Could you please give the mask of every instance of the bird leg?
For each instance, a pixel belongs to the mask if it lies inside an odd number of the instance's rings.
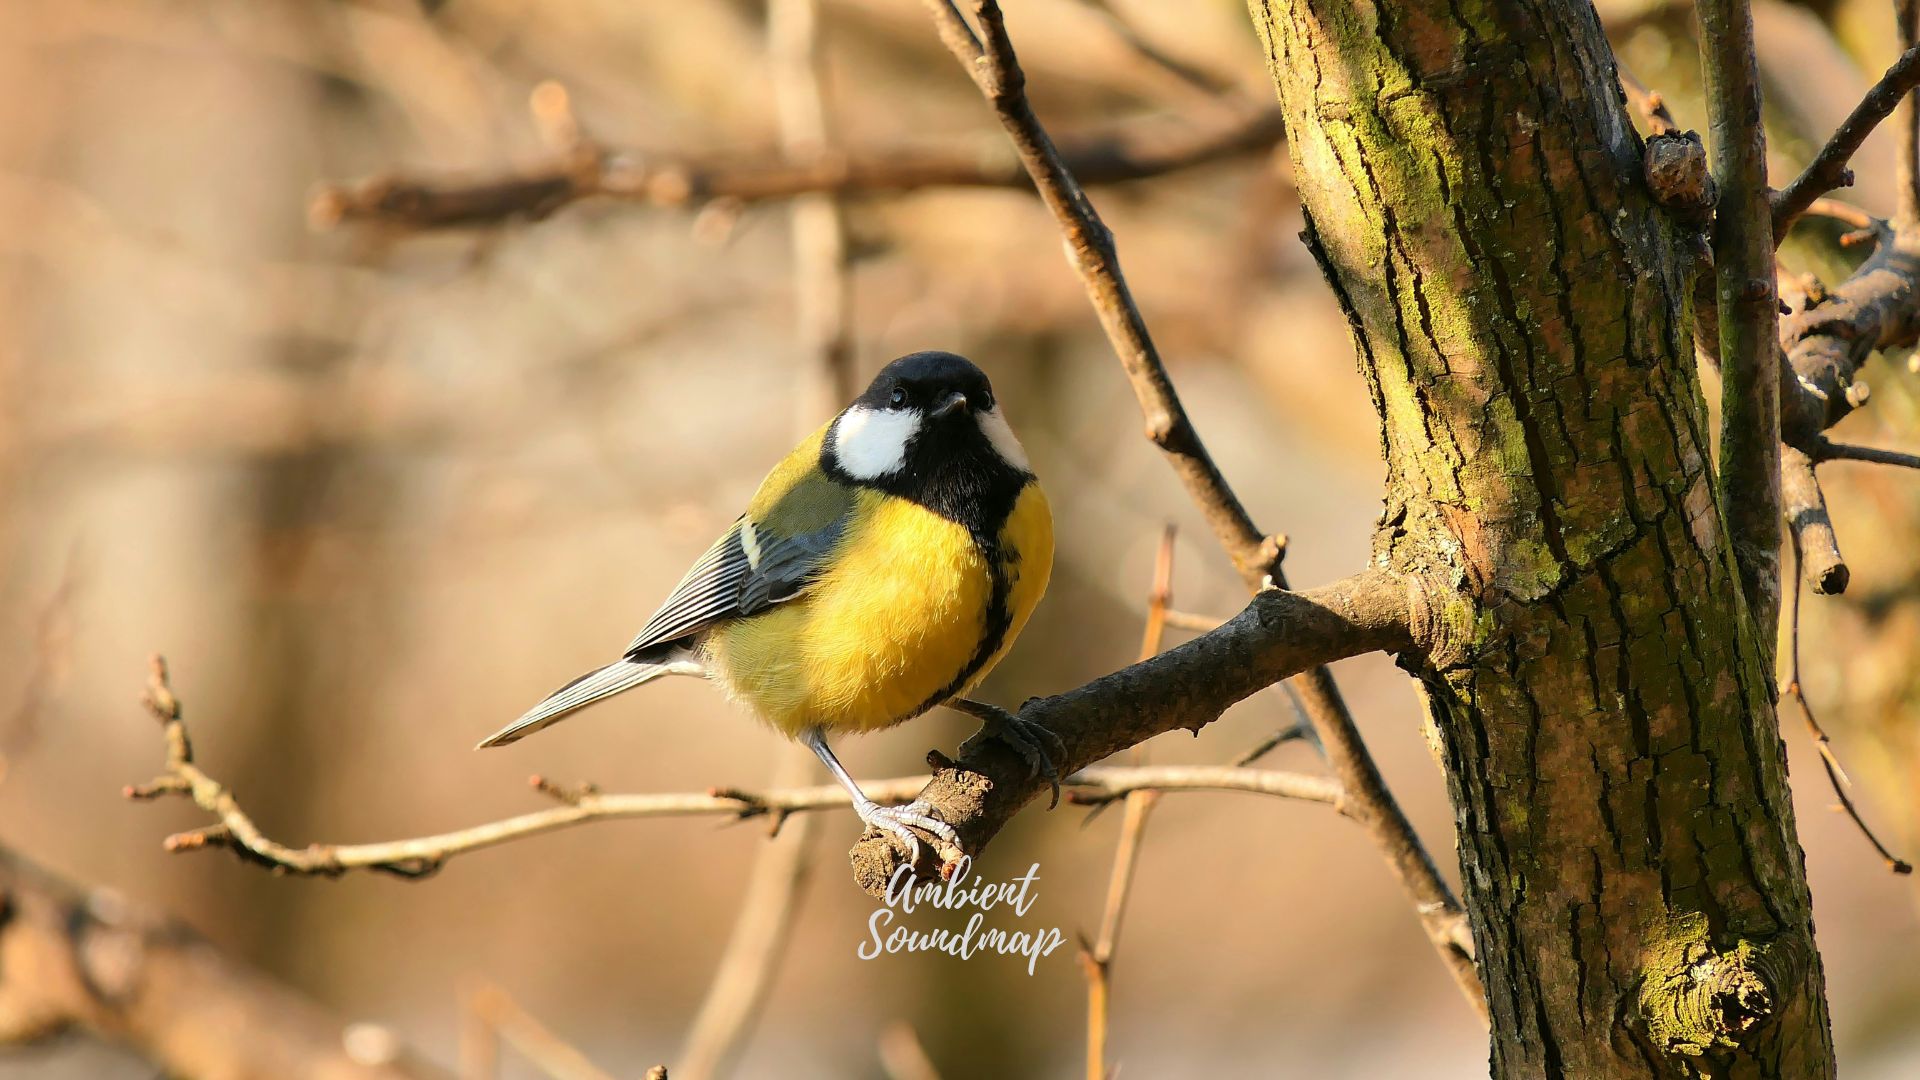
[[[886,807],[873,802],[844,768],[830,748],[821,728],[807,728],[801,739],[820,759],[837,781],[851,796],[853,808],[864,824],[905,843],[910,862],[917,865],[920,860],[920,846],[913,829],[923,830],[956,849],[960,847],[958,833],[948,824],[931,815],[931,808],[917,800],[904,806]]]
[[[1066,760],[1066,749],[1061,739],[1046,726],[994,705],[966,698],[956,698],[946,702],[947,706],[982,721],[982,728],[962,744],[961,753],[965,754],[968,746],[982,739],[997,739],[1019,752],[1027,761],[1032,775],[1044,776],[1051,786],[1052,798],[1050,809],[1058,804],[1060,793],[1060,779],[1054,760]]]

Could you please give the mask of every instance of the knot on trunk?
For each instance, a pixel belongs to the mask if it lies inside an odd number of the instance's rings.
[[[1424,571],[1402,571],[1408,594],[1408,628],[1416,656],[1401,656],[1401,665],[1414,673],[1422,669],[1445,670],[1467,662],[1470,643],[1474,640],[1476,610],[1471,600],[1448,580],[1444,571],[1430,570]]]
[[[1665,1053],[1697,1057],[1712,1051],[1738,1048],[1757,1029],[1780,1012],[1783,989],[1793,984],[1785,978],[1785,958],[1768,944],[1744,939],[1724,949],[1710,941],[1704,916],[1691,914],[1679,917],[1668,937],[1652,944],[1642,970],[1637,1011],[1649,1037]]]
[[[1645,141],[1644,175],[1649,188],[1657,201],[1683,220],[1696,225],[1703,224],[1709,219],[1717,198],[1717,191],[1709,170],[1707,155],[1700,136],[1694,131],[1654,134]]]

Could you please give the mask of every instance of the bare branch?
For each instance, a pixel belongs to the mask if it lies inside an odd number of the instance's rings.
[[[1166,624],[1170,627],[1185,630],[1203,632],[1215,629],[1224,623],[1226,619],[1218,616],[1189,612],[1176,609],[1170,609],[1164,613]]]
[[[1817,197],[1853,182],[1848,162],[1874,129],[1891,114],[1905,96],[1920,84],[1920,49],[1908,48],[1868,92],[1799,176],[1774,195],[1772,209],[1773,234],[1777,241]]]
[[[502,989],[492,984],[482,984],[471,995],[467,1004],[472,1019],[494,1038],[503,1039],[550,1080],[612,1080],[612,1076],[597,1066],[576,1047],[559,1036],[516,1002]]]
[[[721,200],[751,203],[820,192],[845,196],[898,194],[936,187],[1028,188],[1029,176],[1001,140],[962,139],[943,146],[820,153],[813,158],[737,156],[699,160],[595,151],[517,175],[468,181],[391,176],[325,187],[313,199],[310,218],[318,228],[357,223],[413,231],[488,225],[516,219],[539,220],[578,200],[600,198],[666,208],[681,208]],[[1270,149],[1285,136],[1280,110],[1271,107],[1222,117],[1156,118],[1129,122],[1066,140],[1062,152],[1088,184],[1108,184],[1150,178]]]
[[[1260,742],[1234,758],[1232,763],[1237,766],[1249,766],[1283,744],[1298,739],[1303,739],[1313,744],[1317,752],[1324,758],[1326,751],[1307,713],[1303,697],[1290,681],[1281,683],[1279,687],[1295,715],[1294,723],[1276,731]]]
[[[1150,64],[1190,90],[1211,100],[1223,100],[1231,98],[1234,89],[1232,80],[1174,56],[1151,40],[1110,0],[1081,0],[1083,5],[1100,16],[1121,40],[1134,52]]]
[[[1910,91],[1901,96],[1901,103],[1897,110],[1896,130],[1897,140],[1896,175],[1897,219],[1908,224],[1920,222],[1920,114],[1914,92]],[[1916,45],[1916,31],[1920,29],[1920,9],[1915,0],[1895,0],[1896,26],[1899,43],[1904,53]]]
[[[1856,380],[1858,370],[1875,350],[1913,344],[1920,335],[1920,225],[1896,225],[1892,236],[1883,238],[1874,251],[1847,280],[1827,290],[1817,302],[1811,296],[1802,310],[1781,320],[1780,337],[1788,363],[1781,375],[1781,434],[1785,442],[1817,456],[1821,434],[1867,400],[1865,384]]]
[[[762,1008],[789,941],[811,862],[812,833],[804,819],[776,834],[758,855],[741,897],[741,906],[713,979],[689,1030],[675,1073],[691,1080],[704,1080],[729,1074]],[[789,746],[785,775],[812,766],[811,760],[797,760],[807,751]]]
[[[1813,460],[1796,448],[1787,447],[1783,450],[1781,476],[1784,517],[1795,547],[1797,572],[1805,574],[1814,591],[1823,595],[1836,595],[1844,592],[1850,580],[1850,572],[1839,550],[1831,518],[1815,470]]]
[[[1139,792],[1126,797],[1125,810],[1098,937],[1092,944],[1081,938],[1079,955],[1088,986],[1088,1015],[1086,1069],[1087,1080],[1107,1080],[1107,1045],[1112,963],[1120,927],[1131,890],[1137,858],[1147,822],[1158,797],[1156,792]]]
[[[334,876],[353,870],[375,870],[413,879],[431,875],[455,856],[590,822],[617,819],[704,816],[743,819],[849,807],[849,794],[837,784],[750,791],[719,787],[706,793],[604,794],[591,785],[561,787],[534,776],[531,787],[558,802],[552,808],[450,832],[396,841],[349,845],[313,844],[297,849],[266,837],[229,790],[195,765],[180,703],[169,686],[164,661],[156,656],[145,702],[162,722],[169,754],[166,771],[149,784],[126,788],[128,798],[187,797],[216,818],[216,824],[167,838],[164,846],[172,852],[222,847],[280,874]],[[1405,596],[1392,596],[1382,574],[1351,601],[1337,588],[1306,594],[1269,592],[1267,604],[1257,599],[1211,649],[1189,642],[1179,660],[1148,671],[1126,670],[1047,703],[1065,703],[1071,714],[1111,707],[1129,731],[1161,722],[1151,711],[1154,701],[1169,705],[1171,718],[1158,729],[1205,724],[1232,702],[1186,701],[1188,680],[1227,679],[1203,674],[1213,668],[1245,662],[1256,670],[1231,675],[1254,680],[1271,665],[1290,666],[1303,654],[1399,646],[1403,635],[1385,608]],[[1334,781],[1295,773],[1219,767],[1101,768],[1082,769],[1062,781],[1078,800],[1096,804],[1143,790],[1237,791],[1337,804],[1340,791]],[[881,804],[905,804],[941,777],[921,775],[861,782],[864,792]],[[1005,775],[1026,781],[1022,803],[1037,795],[1022,759],[988,752]],[[1121,707],[1129,687],[1162,679],[1172,680],[1139,703]],[[975,771],[965,783],[978,784],[990,778]],[[1318,639],[1303,650],[1297,638],[1304,635]],[[1348,614],[1323,608],[1333,603]]]
[[[1339,782],[1331,778],[1280,770],[1263,770],[1232,766],[1087,766],[1072,775],[1067,800],[1075,805],[1096,806],[1142,792],[1199,791],[1244,792],[1326,804],[1346,812],[1345,794]]]
[[[1085,195],[1072,165],[1063,157],[1033,111],[1025,93],[1025,76],[1018,64],[999,9],[991,0],[980,0],[971,6],[984,44],[978,57],[962,49],[955,53],[994,108],[1032,182],[1062,228],[1070,263],[1080,276],[1108,338],[1129,377],[1145,418],[1147,435],[1166,455],[1243,577],[1255,588],[1272,571],[1278,551],[1257,528],[1211,457],[1182,406],[1123,275],[1113,237]],[[928,0],[936,22],[951,47],[966,22],[948,0]]]
[[[1819,752],[1824,770],[1839,804],[1895,874],[1912,874],[1912,865],[1893,855],[1867,825],[1845,790],[1851,783],[1832,748],[1830,739],[1817,720],[1805,695],[1800,666],[1800,610],[1802,590],[1799,583],[1805,574],[1797,571],[1791,606],[1789,680],[1785,692],[1795,700]],[[1797,542],[1794,549],[1796,561],[1803,557]]]
[[[1071,264],[1080,275],[1098,317],[1129,378],[1145,418],[1147,437],[1160,447],[1245,581],[1255,589],[1268,582],[1284,589],[1284,538],[1262,534],[1211,458],[1184,409],[1124,279],[1113,238],[1030,106],[1025,93],[1025,80],[996,2],[971,0],[978,38],[949,0],[927,0],[942,36],[996,113],[1039,192],[1060,226]],[[1334,770],[1354,802],[1355,812],[1390,861],[1462,991],[1483,1019],[1486,1015],[1485,996],[1470,954],[1460,947],[1462,910],[1384,783],[1329,672],[1315,665],[1300,681],[1301,691]],[[996,831],[1005,813],[1026,800],[1008,803],[991,796],[966,795],[957,780],[946,794],[966,816],[985,818]],[[865,845],[855,850],[856,874],[872,887],[892,865],[873,846]]]
[[[1814,461],[1849,460],[1889,465],[1907,468],[1920,469],[1920,455],[1883,449],[1836,443],[1823,438],[1814,443]]]
[[[1841,247],[1852,247],[1869,240],[1883,242],[1893,235],[1893,228],[1888,222],[1846,202],[1828,196],[1813,200],[1806,211],[1806,215],[1827,218],[1851,226],[1853,231],[1843,235],[1840,239]]]
[[[1616,75],[1619,83],[1626,96],[1647,122],[1650,133],[1657,135],[1677,134],[1680,130],[1669,110],[1662,95],[1646,86],[1623,65],[1616,60]]]
[[[1198,731],[1238,700],[1308,667],[1364,652],[1411,649],[1407,619],[1410,606],[1407,583],[1391,574],[1370,570],[1322,588],[1299,593],[1273,589],[1258,594],[1241,613],[1217,630],[1059,696],[1029,700],[1020,715],[1048,727],[1064,745],[1066,769],[1077,772],[1115,752],[1176,728]],[[960,833],[962,850],[977,855],[1021,807],[1049,788],[1045,778],[1034,774],[1020,754],[996,741],[982,740],[958,762],[939,760],[932,783],[918,796]],[[857,882],[878,896],[905,855],[884,837],[869,836],[852,853]]]
[[[1779,600],[1779,547],[1781,506],[1778,299],[1774,258],[1773,216],[1766,179],[1765,131],[1761,121],[1761,93],[1748,0],[1698,0],[1701,42],[1718,196],[1714,216],[1713,242],[1722,380],[1722,425],[1719,456],[1721,501],[1748,605],[1765,641],[1771,644],[1777,631]]]

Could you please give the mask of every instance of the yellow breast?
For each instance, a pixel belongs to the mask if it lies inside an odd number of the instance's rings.
[[[801,597],[751,617],[716,627],[705,641],[710,666],[730,692],[783,732],[794,736],[814,725],[830,731],[874,730],[895,724],[977,685],[1007,651],[1044,593],[1052,565],[1053,541],[1049,508],[1036,483],[1022,491],[998,538],[998,557],[993,563],[964,527],[910,502],[865,489],[829,571]]]

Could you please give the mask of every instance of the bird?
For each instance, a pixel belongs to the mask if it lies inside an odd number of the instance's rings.
[[[478,746],[510,744],[601,700],[667,676],[704,676],[778,732],[807,745],[845,790],[864,825],[899,839],[918,862],[917,828],[958,848],[958,834],[923,802],[881,807],[866,795],[834,755],[827,736],[888,729],[944,704],[982,720],[981,734],[1008,742],[1059,789],[1053,759],[1065,753],[1058,737],[1036,721],[967,696],[1010,650],[1046,591],[1055,550],[1051,509],[982,369],[954,352],[922,351],[899,357],[882,368],[862,394],[786,456],[764,479],[746,510],[697,560],[617,660],[570,681]]]

